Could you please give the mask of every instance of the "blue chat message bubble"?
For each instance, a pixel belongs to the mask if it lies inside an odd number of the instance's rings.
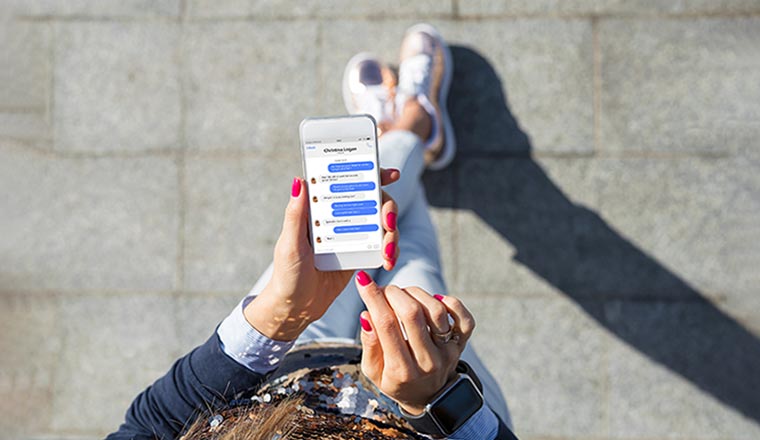
[[[339,234],[346,233],[367,232],[371,232],[379,230],[379,226],[375,224],[371,224],[369,225],[361,225],[341,226],[337,226],[333,228],[334,233]]]
[[[355,162],[335,163],[328,165],[328,171],[334,173],[338,173],[356,171],[365,171],[374,169],[374,164],[369,161],[364,161],[362,162]]]
[[[369,201],[349,202],[336,202],[332,203],[331,207],[335,210],[344,209],[369,208],[377,206],[377,202],[373,200],[367,200]]]
[[[357,182],[355,183],[339,183],[330,185],[330,191],[333,193],[348,192],[363,191],[367,191],[373,190],[377,187],[374,182]]]
[[[332,213],[333,217],[341,217],[358,216],[362,216],[373,215],[377,213],[377,208],[356,208],[354,209],[348,209],[334,210]]]

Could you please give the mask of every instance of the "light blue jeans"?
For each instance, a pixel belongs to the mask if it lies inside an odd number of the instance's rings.
[[[417,286],[432,294],[448,294],[442,275],[437,236],[429,215],[426,197],[420,178],[424,170],[423,145],[419,137],[408,131],[391,131],[384,134],[379,140],[380,165],[384,168],[395,168],[400,170],[400,180],[384,188],[387,193],[394,198],[398,206],[398,226],[401,236],[399,243],[400,253],[396,266],[390,273],[381,269],[373,271],[371,275],[379,285],[396,285],[400,287]],[[298,344],[316,341],[344,341],[354,343],[359,339],[359,315],[365,308],[353,282],[350,282],[321,319],[311,324],[299,337]],[[512,426],[508,408],[498,384],[468,343],[461,357],[472,366],[483,384],[485,399],[489,406],[508,426]],[[262,290],[271,277],[272,269],[271,265],[251,289],[251,294],[256,294]]]

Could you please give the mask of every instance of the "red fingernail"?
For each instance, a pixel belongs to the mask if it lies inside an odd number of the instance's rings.
[[[294,178],[292,185],[291,192],[292,197],[297,197],[300,195],[301,187],[301,183],[299,179],[298,178]]]
[[[394,267],[396,264],[397,259],[396,258],[393,258],[389,259],[389,261],[392,267]]]
[[[372,281],[371,277],[364,271],[362,270],[357,273],[356,277],[358,281],[361,286],[365,286],[371,283]]]
[[[432,296],[439,301],[443,302],[444,296],[439,294],[436,294]]]
[[[385,250],[386,257],[389,259],[393,258],[395,256],[396,246],[395,242],[391,242],[386,245]]]
[[[369,332],[373,329],[372,328],[370,324],[369,321],[362,316],[360,316],[360,322],[363,330],[367,332]]]
[[[391,231],[395,231],[396,230],[396,226],[397,214],[393,212],[389,212],[386,217],[386,222],[388,227]]]

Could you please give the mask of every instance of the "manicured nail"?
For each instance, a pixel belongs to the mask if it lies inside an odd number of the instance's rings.
[[[360,316],[360,322],[363,330],[367,332],[369,332],[373,329],[372,328],[370,324],[369,321],[362,316]]]
[[[361,286],[366,286],[372,282],[371,278],[366,272],[362,270],[357,273],[356,277],[358,281]]]
[[[297,197],[300,195],[301,187],[301,183],[299,179],[298,178],[294,178],[292,185],[291,192],[292,197]]]
[[[395,242],[390,242],[386,245],[385,249],[385,253],[387,258],[390,259],[395,257],[396,246]]]
[[[439,294],[436,294],[432,296],[439,301],[443,302],[444,296]]]
[[[386,222],[388,227],[391,231],[395,231],[396,230],[396,226],[397,214],[393,212],[389,212],[386,217]]]

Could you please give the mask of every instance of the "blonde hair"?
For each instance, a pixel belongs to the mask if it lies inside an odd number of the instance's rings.
[[[296,421],[299,417],[303,398],[295,396],[270,405],[244,406],[230,409],[224,412],[223,420],[215,427],[209,426],[209,414],[203,414],[197,418],[180,440],[287,440],[291,439],[291,435],[297,427]]]

